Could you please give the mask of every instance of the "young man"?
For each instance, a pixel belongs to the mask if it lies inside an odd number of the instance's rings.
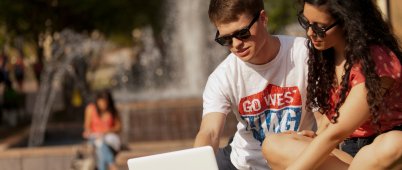
[[[261,145],[266,135],[270,133],[277,133],[288,131],[311,130],[315,125],[314,115],[304,112],[305,95],[307,71],[307,51],[304,38],[297,38],[285,36],[272,36],[267,31],[267,17],[264,8],[263,0],[210,0],[209,15],[211,22],[217,27],[216,40],[220,45],[227,46],[231,52],[209,77],[203,96],[203,117],[200,129],[196,137],[194,147],[210,145],[214,148],[220,169],[270,169],[261,153]],[[224,127],[226,117],[230,111],[234,113],[238,121],[237,131],[230,145],[224,149],[218,149],[221,131]]]

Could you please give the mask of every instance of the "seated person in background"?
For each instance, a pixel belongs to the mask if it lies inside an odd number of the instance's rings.
[[[96,156],[97,166],[98,170],[104,170],[108,169],[112,170],[117,169],[115,163],[115,155],[120,148],[120,141],[119,137],[117,133],[121,130],[121,123],[111,95],[109,91],[100,91],[96,96],[95,103],[89,103],[85,111],[84,129],[83,136],[84,138],[89,139],[90,143],[94,145],[96,149]]]

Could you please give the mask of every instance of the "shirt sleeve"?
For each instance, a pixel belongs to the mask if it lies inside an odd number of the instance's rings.
[[[216,112],[223,113],[227,115],[230,112],[231,108],[230,102],[228,98],[224,89],[228,89],[223,87],[226,85],[221,81],[223,81],[222,76],[220,79],[216,74],[212,74],[208,79],[203,95],[203,116],[209,113]]]
[[[350,73],[350,78],[349,83],[350,81],[350,86],[353,87],[361,83],[365,82],[365,77],[362,71],[361,66],[360,64],[357,64],[353,66]]]
[[[376,72],[379,77],[389,77],[395,79],[393,80],[397,80],[400,76],[401,70],[401,66],[398,59],[394,53],[390,50],[384,47],[377,46],[373,46],[370,50],[371,56],[372,56],[376,66]],[[365,77],[364,75],[360,64],[357,64],[352,67],[350,75],[350,79],[351,87],[353,87],[358,84],[365,82]]]
[[[389,77],[395,80],[399,78],[400,76],[401,70],[401,66],[398,59],[394,53],[389,49],[385,47],[373,46],[371,49],[371,54],[376,64],[376,70],[377,74],[381,77]]]

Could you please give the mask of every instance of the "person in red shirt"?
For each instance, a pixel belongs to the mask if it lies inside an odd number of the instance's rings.
[[[94,145],[96,149],[97,160],[97,166],[98,170],[104,170],[108,169],[112,170],[117,168],[114,162],[116,153],[120,148],[120,140],[117,134],[121,131],[121,122],[118,115],[118,111],[115,108],[111,93],[106,90],[100,92],[96,95],[96,99],[94,103],[89,103],[86,108],[85,113],[84,127],[83,138],[89,139],[90,143]]]
[[[303,9],[298,15],[299,24],[306,30],[308,39],[309,57],[308,63],[309,67],[307,94],[307,110],[317,110],[318,129],[315,133],[311,131],[304,131],[297,133],[274,134],[267,137],[263,144],[263,154],[273,169],[348,169],[402,169],[402,79],[401,75],[402,71],[402,52],[397,40],[388,25],[383,19],[381,13],[373,0],[302,0]]]

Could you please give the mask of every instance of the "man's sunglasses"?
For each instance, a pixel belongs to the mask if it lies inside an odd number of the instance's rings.
[[[219,31],[216,32],[215,41],[221,45],[223,46],[227,46],[232,45],[232,42],[233,38],[236,38],[240,40],[245,40],[249,38],[251,36],[250,29],[252,26],[258,19],[260,15],[260,13],[257,13],[254,17],[250,24],[246,27],[231,34],[232,35],[227,35],[220,37],[219,36]]]
[[[311,27],[313,32],[318,36],[322,38],[324,38],[326,36],[326,32],[338,24],[339,22],[337,21],[331,25],[327,27],[321,27],[317,25],[317,23],[310,24],[308,20],[303,15],[301,11],[298,15],[298,19],[299,23],[303,29],[304,28],[307,31],[309,27]]]

